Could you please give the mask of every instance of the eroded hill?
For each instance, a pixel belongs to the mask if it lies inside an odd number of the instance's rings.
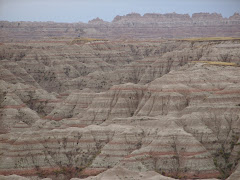
[[[0,46],[1,63],[0,100],[0,174],[12,176],[0,176],[1,179],[13,178],[12,174],[38,178],[66,179],[94,176],[86,179],[124,178],[129,179],[180,179],[193,178],[203,179],[212,178],[233,179],[239,177],[240,141],[240,69],[239,65],[240,53],[240,41],[236,39],[205,39],[200,41],[193,40],[137,41],[101,41],[77,42],[73,40],[53,42],[6,43]]]

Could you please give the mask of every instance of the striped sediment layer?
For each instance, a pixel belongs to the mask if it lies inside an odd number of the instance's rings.
[[[22,131],[26,128],[30,128],[34,123],[41,119],[42,115],[50,113],[53,109],[60,101],[60,99],[57,99],[54,94],[48,94],[45,90],[34,87],[27,84],[23,84],[19,82],[15,84],[8,83],[2,80],[0,82],[1,104],[0,102],[1,110],[0,108],[1,114],[1,126],[0,124],[1,133],[11,132],[11,131],[15,132],[19,130]]]
[[[166,75],[153,81],[147,85],[126,84],[122,85],[113,86],[109,91],[97,94],[88,108],[85,114],[78,114],[79,123],[86,126],[93,123],[96,124],[100,124],[104,122],[115,118],[119,118],[135,116],[150,116],[152,117],[160,115],[165,116],[169,114],[180,114],[178,115],[190,114],[194,112],[198,112],[204,114],[204,112],[210,112],[206,109],[211,109],[211,113],[216,113],[220,111],[230,111],[228,112],[238,114],[239,106],[238,107],[239,91],[239,73],[237,73],[238,67],[222,67],[220,72],[213,66],[206,66],[201,63],[185,67],[178,71],[173,71]],[[228,72],[232,72],[236,72],[231,77],[227,76]],[[216,80],[222,77],[222,81]]]
[[[144,84],[148,83],[161,76],[184,65],[189,62],[201,60],[202,61],[223,61],[235,63],[239,62],[239,40],[230,40],[223,41],[205,41],[201,42],[197,41],[142,41],[116,41],[94,42],[70,45],[65,42],[58,42],[54,43],[50,41],[40,41],[36,43],[32,42],[24,43],[7,43],[0,46],[1,71],[0,76],[2,80],[11,83],[16,83],[18,82],[31,85],[37,88],[40,87],[49,92],[63,93],[77,89],[89,88],[95,92],[100,92],[108,90],[114,85],[127,83]]]
[[[3,152],[3,156],[1,156],[1,170],[0,174],[9,174],[32,175],[44,171],[53,173],[53,171],[58,169],[62,170],[62,167],[68,167],[71,165],[81,168],[86,167],[90,164],[93,159],[98,155],[101,148],[103,146],[109,141],[110,141],[114,133],[110,127],[104,128],[91,126],[85,129],[73,128],[63,130],[41,131],[29,131],[22,133],[10,133],[5,135],[1,135],[1,155]]]
[[[124,16],[116,16],[112,22],[106,22],[100,19],[95,19],[86,23],[66,23],[44,22],[14,22],[0,21],[0,30],[1,34],[0,38],[1,42],[35,40],[42,39],[46,37],[57,37],[51,40],[57,42],[59,37],[63,37],[67,38],[72,37],[82,37],[104,39],[125,39],[129,38],[140,39],[175,38],[198,37],[234,37],[239,36],[239,32],[240,16],[238,12],[228,18],[223,18],[221,14],[211,13],[194,13],[191,18],[188,14],[181,14],[171,13],[165,14],[147,13],[142,16],[136,13],[132,13]],[[84,39],[79,41],[84,41]]]
[[[85,112],[90,104],[91,104],[93,99],[96,95],[96,93],[95,93],[89,89],[83,89],[85,90],[71,92],[71,94],[53,109],[50,114],[49,114],[44,118],[47,119],[58,121],[63,119],[66,118],[76,117],[79,114],[81,114]]]
[[[57,44],[46,43],[34,45],[30,44],[26,45],[7,44],[0,46],[26,50],[26,57],[14,51],[13,57],[8,57],[1,65],[0,98],[1,110],[0,174],[9,175],[13,174],[26,175],[35,175],[41,173],[46,176],[55,174],[60,175],[67,171],[81,175],[95,175],[105,170],[120,166],[119,172],[125,172],[131,176],[131,172],[135,172],[136,177],[144,175],[146,171],[154,171],[160,174],[177,178],[200,178],[225,177],[236,169],[239,159],[240,116],[239,87],[240,71],[237,65],[231,66],[224,63],[208,63],[206,59],[237,62],[239,47],[239,41],[211,42],[164,41],[162,45],[160,42],[112,42],[108,42],[67,45],[63,43]],[[223,54],[230,54],[226,58]],[[40,49],[39,55],[36,49]],[[196,62],[196,58],[202,61]],[[223,53],[221,57],[218,53]]]
[[[238,138],[239,127],[239,108],[234,101],[225,106],[217,103],[212,99],[221,96],[239,97],[237,80],[240,73],[232,73],[227,82],[227,88],[218,88],[219,81],[213,77],[220,77],[235,69],[239,67],[222,67],[220,72],[215,66],[208,66],[198,64],[183,67],[180,71],[173,71],[147,85],[126,84],[114,86],[108,91],[97,94],[93,97],[83,91],[79,97],[82,101],[86,100],[89,104],[85,114],[76,115],[76,125],[88,126],[84,128],[72,128],[47,131],[32,131],[6,134],[1,136],[2,157],[1,174],[20,174],[24,175],[37,173],[39,166],[45,171],[58,168],[60,164],[67,166],[69,161],[75,166],[86,168],[85,172],[95,173],[113,167],[118,164],[132,170],[145,171],[153,170],[168,176],[194,178],[192,177],[205,178],[220,176],[219,170],[214,158],[220,150],[222,144],[227,147],[223,150],[229,152],[233,163],[237,159],[236,148],[232,151],[231,144],[234,135]],[[77,100],[69,95],[64,101],[78,105]],[[209,80],[206,71],[210,71],[216,76],[212,76],[213,82]],[[200,83],[206,82],[204,87],[198,85],[195,81],[200,79]],[[20,122],[12,128],[21,127],[27,128]],[[90,124],[100,124],[104,122],[105,126],[93,126]],[[174,78],[181,83],[177,84],[171,80]],[[21,100],[17,99],[8,101],[13,103]],[[199,74],[206,74],[201,79]],[[69,120],[64,118],[60,123]],[[80,161],[72,162],[73,158]],[[107,125],[113,123],[122,125]],[[185,74],[191,74],[190,78]],[[156,97],[151,99],[152,95]]]
[[[16,139],[16,134],[11,134],[1,135],[1,151],[3,155],[0,165],[1,169],[0,173],[6,175],[10,174],[29,175],[39,172],[48,172],[55,169],[61,169],[61,166],[68,166],[71,164],[75,167],[85,167],[84,173],[90,172],[95,173],[113,167],[119,163],[123,166],[133,170],[144,171],[156,171],[168,175],[176,176],[184,173],[188,177],[204,177],[203,174],[207,173],[206,177],[214,177],[218,174],[212,160],[211,156],[206,150],[192,135],[187,133],[180,127],[173,123],[166,122],[162,124],[162,129],[156,128],[148,129],[144,129],[123,125],[111,125],[103,127],[97,126],[89,126],[85,128],[71,128],[60,130],[28,132],[19,134]],[[198,170],[199,174],[195,175]]]

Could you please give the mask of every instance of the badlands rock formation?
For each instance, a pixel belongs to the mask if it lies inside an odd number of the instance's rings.
[[[205,39],[146,41],[104,41],[90,40],[79,43],[73,39],[64,39],[54,41],[49,40],[36,42],[16,43],[5,43],[0,46],[0,143],[0,179],[18,178],[39,179],[47,178],[56,179],[86,178],[95,180],[118,179],[207,179],[211,178],[232,180],[239,178],[240,142],[240,43],[239,39]],[[123,21],[127,19],[146,18],[136,14],[124,17],[119,17],[113,21]],[[202,15],[195,14],[192,18],[200,20]],[[210,17],[216,19],[222,19],[218,14]],[[98,23],[102,20],[97,19],[90,23]],[[189,19],[188,15],[182,15],[181,18]],[[178,19],[177,14],[168,16]],[[143,15],[149,17],[156,18],[152,15]],[[158,19],[164,17],[156,15]]]
[[[114,179],[118,180],[123,179],[137,179],[154,180],[173,180],[173,178],[166,177],[159,174],[153,171],[147,172],[138,172],[130,171],[124,168],[120,167],[115,167],[103,173],[102,173],[95,177],[90,177],[85,179],[88,180],[107,180]],[[80,180],[76,178],[71,180]]]
[[[191,18],[188,14],[181,14],[171,13],[165,14],[147,13],[142,16],[136,13],[132,13],[124,16],[116,16],[112,22],[106,22],[99,18],[94,19],[86,23],[65,23],[43,22],[14,22],[0,21],[0,40],[1,42],[33,40],[38,40],[47,37],[88,37],[104,39],[148,39],[171,38],[201,37],[225,37],[223,36],[235,37],[239,36],[240,20],[240,16],[238,12],[228,18],[224,18],[221,14],[213,13],[214,14],[204,13],[194,13]]]

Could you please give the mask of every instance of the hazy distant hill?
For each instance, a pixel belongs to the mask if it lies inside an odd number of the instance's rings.
[[[213,13],[214,14],[206,13],[196,13],[192,15],[192,17],[187,14],[178,14],[174,13],[164,14],[147,13],[142,16],[136,13],[132,13],[124,16],[116,16],[112,22],[107,22],[97,18],[92,20],[87,23],[65,23],[43,22],[14,22],[0,21],[0,41],[4,42],[7,41],[21,41],[26,40],[41,39],[45,37],[89,37],[96,38],[119,39],[126,39],[132,38],[136,39],[143,38],[149,39],[164,38],[174,38],[197,37],[240,36],[240,16],[237,12],[232,16],[228,18],[223,18],[221,14]]]

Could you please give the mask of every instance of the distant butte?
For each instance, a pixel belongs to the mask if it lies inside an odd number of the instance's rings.
[[[99,17],[96,18],[89,21],[88,22],[89,24],[94,23],[103,23],[107,21],[102,21],[104,20],[99,18]]]
[[[123,16],[117,16],[110,22],[104,21],[98,17],[86,23],[65,23],[43,22],[14,22],[0,21],[0,32],[3,36],[0,36],[0,42],[31,40],[38,40],[47,37],[82,37],[106,39],[121,39],[125,37],[133,39],[137,39],[176,38],[205,37],[235,37],[239,36],[240,22],[240,16],[238,12],[228,18],[224,18],[221,14],[215,13],[195,13],[191,16],[188,14],[166,13],[168,14],[151,13],[147,13],[143,15],[136,13],[131,13]]]

